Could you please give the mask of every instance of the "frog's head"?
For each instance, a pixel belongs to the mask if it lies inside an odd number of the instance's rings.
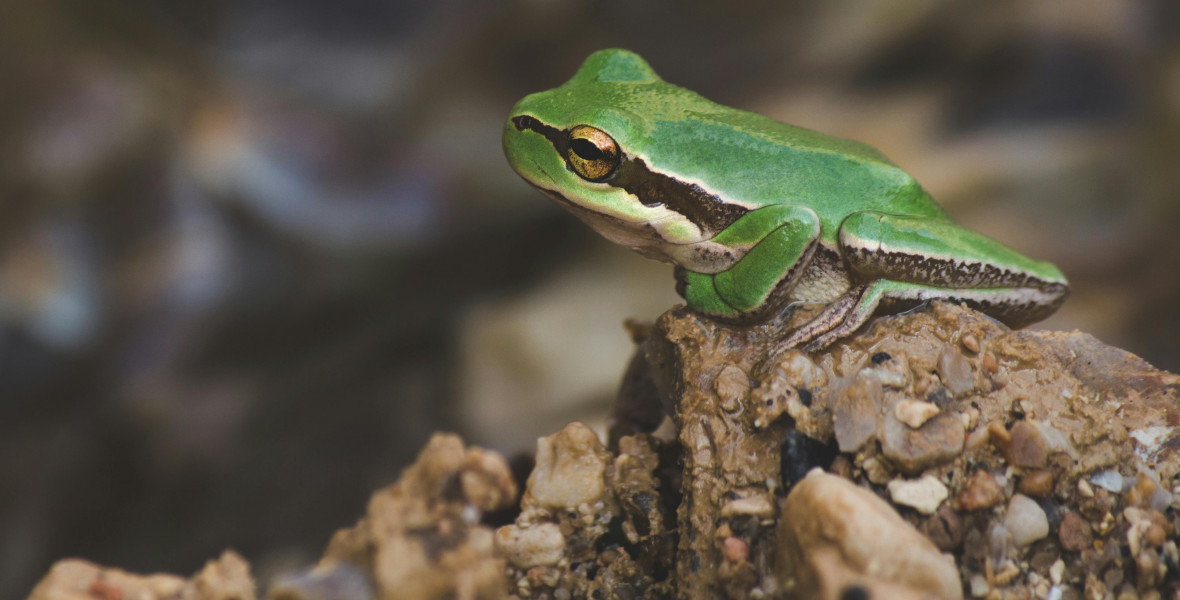
[[[696,94],[662,81],[639,55],[623,50],[603,50],[590,55],[572,79],[557,88],[528,96],[514,106],[503,132],[503,146],[511,166],[529,183],[560,203],[608,239],[653,258],[668,260],[664,247],[706,241],[746,212],[744,208],[722,202],[700,183],[660,169],[658,155],[683,151],[678,141],[662,134],[661,124],[684,119],[687,113],[713,105]]]

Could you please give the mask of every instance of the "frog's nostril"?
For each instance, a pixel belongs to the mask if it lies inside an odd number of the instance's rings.
[[[528,115],[521,115],[510,118],[517,130],[522,131],[526,129],[535,129],[540,124],[535,118]]]

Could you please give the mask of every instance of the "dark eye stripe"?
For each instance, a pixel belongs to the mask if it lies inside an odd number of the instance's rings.
[[[620,188],[636,196],[647,206],[663,205],[667,208],[685,217],[709,237],[723,230],[749,211],[746,207],[723,202],[720,198],[707,192],[698,185],[686,183],[668,175],[651,170],[642,159],[624,156],[620,164],[613,174],[603,183]],[[511,121],[518,131],[530,130],[540,134],[546,138],[572,171],[568,158],[569,144],[568,131],[552,127],[529,115],[512,116]]]

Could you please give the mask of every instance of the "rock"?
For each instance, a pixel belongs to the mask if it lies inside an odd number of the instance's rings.
[[[1007,458],[1012,465],[1020,467],[1039,469],[1046,465],[1049,453],[1048,445],[1036,426],[1027,420],[1022,420],[1015,423],[1009,432],[1011,437],[1007,447]]]
[[[1021,494],[1016,494],[1010,499],[1004,519],[1004,526],[1011,535],[1012,543],[1018,547],[1023,547],[1047,536],[1049,532],[1049,526],[1047,517],[1043,509],[1033,500]]]
[[[1029,496],[1039,498],[1046,498],[1052,493],[1053,487],[1053,473],[1048,470],[1035,470],[1026,472],[1021,477],[1018,486],[1018,491]]]
[[[923,514],[934,514],[938,507],[948,496],[948,491],[945,485],[935,477],[927,475],[918,480],[898,480],[890,481],[887,488],[893,503],[911,507]]]
[[[947,345],[938,356],[936,368],[944,386],[956,397],[960,396],[974,389],[973,375],[970,363],[959,351]]]
[[[965,432],[961,421],[945,413],[940,414],[928,421],[919,429],[912,429],[899,421],[893,411],[888,411],[884,420],[881,448],[884,455],[896,463],[903,472],[910,474],[916,474],[930,467],[948,462],[960,454],[964,446]]]
[[[574,422],[555,434],[537,440],[536,465],[528,480],[522,503],[524,508],[537,507],[553,510],[571,510],[582,504],[592,504],[602,498],[606,490],[604,479],[605,470],[611,461],[611,457],[595,433],[583,424]]]
[[[199,573],[187,580],[173,575],[136,575],[119,569],[107,568],[79,559],[67,559],[57,562],[29,594],[28,600],[172,600],[178,598],[197,600],[255,600],[255,584],[251,576],[249,564],[239,555],[228,550],[215,560],[209,561]]]
[[[1111,469],[1097,473],[1090,477],[1090,482],[1113,493],[1121,493],[1124,486],[1124,480],[1120,473],[1115,469]]]
[[[935,404],[927,402],[911,400],[906,399],[901,401],[896,404],[894,412],[896,419],[913,429],[919,428],[930,419],[939,414],[940,410]]]
[[[966,484],[956,497],[955,502],[962,510],[973,511],[990,508],[999,504],[1004,498],[1004,492],[989,472],[978,470],[971,475]]]
[[[480,524],[479,505],[499,509],[498,501],[510,502],[515,497],[515,488],[504,460],[495,453],[477,448],[466,448],[457,435],[435,434],[411,466],[406,468],[396,483],[377,492],[371,497],[365,516],[354,527],[336,531],[316,569],[332,569],[343,563],[360,567],[373,582],[375,596],[381,598],[396,597],[411,600],[425,600],[466,594],[482,598],[504,598],[508,586],[504,576],[505,561],[494,553],[493,530]]]
[[[776,575],[798,597],[813,597],[824,580],[824,571],[816,566],[826,550],[833,553],[832,559],[841,567],[863,576],[869,573],[879,579],[943,598],[961,599],[961,586],[953,559],[940,553],[932,543],[903,519],[886,503],[869,491],[838,477],[816,470],[799,482],[786,498],[779,524]]]
[[[848,453],[857,452],[876,433],[878,417],[883,393],[881,383],[877,380],[857,377],[840,385],[834,392],[835,398],[832,404],[834,434],[840,451]]]
[[[722,544],[722,552],[726,559],[733,563],[738,563],[745,562],[749,555],[749,547],[744,541],[736,537],[730,536],[723,539]]]
[[[373,583],[366,573],[355,566],[345,563],[339,563],[279,577],[268,587],[267,600],[372,600],[374,596]]]
[[[496,550],[518,568],[525,568],[556,564],[564,555],[565,540],[558,525],[551,523],[539,523],[526,528],[510,524],[497,529],[494,542]]]

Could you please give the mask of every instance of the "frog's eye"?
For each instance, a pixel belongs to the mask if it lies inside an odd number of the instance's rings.
[[[575,172],[581,177],[590,181],[600,181],[610,175],[620,163],[620,154],[618,146],[612,137],[602,130],[586,125],[578,125],[569,131],[569,141],[568,159]]]

